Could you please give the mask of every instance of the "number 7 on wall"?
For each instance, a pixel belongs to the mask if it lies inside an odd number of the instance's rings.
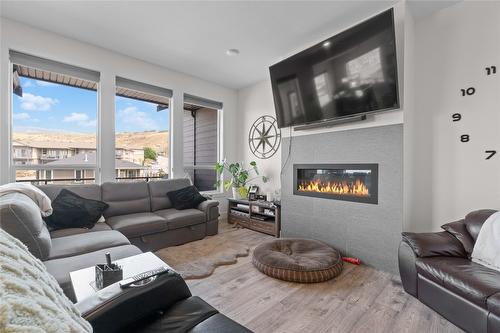
[[[486,160],[488,160],[492,158],[496,153],[496,150],[486,150],[485,153],[489,155],[486,158]]]

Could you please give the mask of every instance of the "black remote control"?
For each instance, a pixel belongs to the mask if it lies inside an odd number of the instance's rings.
[[[169,271],[169,268],[163,266],[156,269],[152,270],[130,277],[119,282],[119,284],[121,288],[125,288],[129,287],[133,284],[146,279],[166,273]]]

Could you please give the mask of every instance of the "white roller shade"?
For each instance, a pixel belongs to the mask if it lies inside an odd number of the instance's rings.
[[[99,82],[100,74],[99,72],[87,69],[50,60],[38,57],[15,51],[11,50],[9,53],[11,62],[18,65],[21,65],[32,68],[61,74],[76,78],[82,79],[95,82]]]
[[[184,103],[191,104],[199,106],[218,110],[223,109],[223,103],[203,98],[188,94],[184,94]]]
[[[149,94],[171,98],[174,92],[170,89],[159,87],[152,85],[132,80],[120,77],[116,77],[116,86],[119,87],[128,89]]]

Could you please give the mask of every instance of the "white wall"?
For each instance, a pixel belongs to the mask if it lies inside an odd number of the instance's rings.
[[[180,178],[184,175],[182,158],[183,98],[184,92],[224,103],[223,120],[224,126],[223,130],[224,136],[223,149],[225,156],[233,160],[236,154],[234,138],[237,134],[235,126],[236,118],[236,91],[206,81],[98,47],[52,33],[30,27],[23,24],[2,18],[1,24],[0,77],[0,184],[8,182],[13,176],[9,174],[10,148],[9,141],[10,133],[9,76],[11,72],[8,53],[10,49],[98,71],[101,73],[101,89],[99,98],[100,110],[100,130],[102,166],[102,181],[114,180],[114,115],[115,96],[114,81],[115,75],[174,90],[171,125],[171,144],[173,175]]]
[[[275,112],[270,79],[268,79],[238,91],[238,111],[237,132],[244,136],[239,138],[238,145],[239,159],[246,163],[255,160],[261,168],[262,172],[270,178],[270,182],[266,184],[262,185],[264,192],[280,188],[281,155],[279,151],[272,158],[265,160],[257,159],[250,151],[248,145],[248,132],[252,124],[259,116],[266,115],[270,115],[275,116]],[[284,128],[281,133],[283,137],[289,137],[291,132],[293,136],[308,135],[329,132],[390,125],[403,123],[404,96],[403,91],[406,84],[404,70],[405,59],[404,55],[405,49],[405,25],[406,5],[403,1],[394,5],[395,15],[396,43],[397,51],[399,79],[400,99],[401,108],[398,110],[385,112],[368,116],[367,120],[353,123],[339,125],[332,127],[301,131],[295,131],[290,128]],[[304,49],[320,41],[311,41],[310,45],[305,45],[291,53],[289,56]],[[350,27],[346,26],[336,31],[331,31],[329,37]],[[351,26],[360,22],[358,21],[352,21]],[[374,12],[373,15],[378,14]]]
[[[265,159],[260,159],[254,156],[249,149],[248,138],[250,127],[257,118],[264,115],[270,115],[275,116],[274,109],[274,105],[270,81],[264,81],[252,86],[242,89],[238,91],[238,116],[237,125],[239,138],[237,136],[239,151],[239,159],[247,164],[252,161],[256,161],[261,173],[270,178],[267,183],[258,182],[261,192],[266,193],[280,188],[281,151],[281,145],[277,152],[271,158]]]
[[[500,45],[497,40],[500,29],[500,2],[461,2],[415,19],[405,3],[396,4],[396,33],[397,37],[400,84],[403,106],[400,111],[383,113],[367,121],[310,131],[294,132],[293,136],[385,125],[404,122],[404,215],[403,230],[414,231],[436,231],[444,223],[459,219],[472,210],[484,208],[500,209],[500,98]],[[275,115],[269,80],[238,91],[238,131],[245,134],[245,138],[240,140],[240,159],[247,161],[253,159],[247,147],[246,134],[252,123],[261,114]],[[279,186],[280,157],[276,156],[267,161],[257,160],[262,166],[263,171],[273,179],[269,186]],[[459,89],[474,86],[477,92],[473,96],[461,97]],[[497,65],[497,74],[487,77],[484,68],[491,65]],[[457,112],[462,113],[463,121],[452,123],[451,115]],[[497,150],[498,154],[488,161],[484,150]],[[461,134],[470,134],[471,142],[460,143]],[[289,136],[289,128],[282,131],[284,137]]]
[[[439,225],[459,219],[472,210],[483,208],[500,209],[500,73],[486,77],[485,66],[496,65],[500,71],[500,46],[499,42],[500,20],[500,2],[465,1],[439,11],[425,18],[415,21],[415,68],[414,110],[405,111],[405,161],[406,185],[405,202],[406,230],[419,231],[439,230]],[[459,89],[474,86],[477,92],[472,96],[462,97]],[[485,150],[497,150],[498,154],[489,160],[485,160]],[[458,122],[452,122],[451,114],[459,112],[464,118]],[[471,139],[469,143],[460,143],[461,134],[469,134]]]

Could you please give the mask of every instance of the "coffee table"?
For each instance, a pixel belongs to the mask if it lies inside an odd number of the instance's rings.
[[[156,269],[163,266],[173,270],[170,266],[154,254],[151,252],[146,252],[141,254],[113,261],[113,263],[122,266],[123,272],[123,279],[151,270]],[[86,268],[71,272],[70,275],[73,288],[77,302],[79,302],[88,297],[94,295],[97,291],[95,284],[95,266],[91,266]]]

